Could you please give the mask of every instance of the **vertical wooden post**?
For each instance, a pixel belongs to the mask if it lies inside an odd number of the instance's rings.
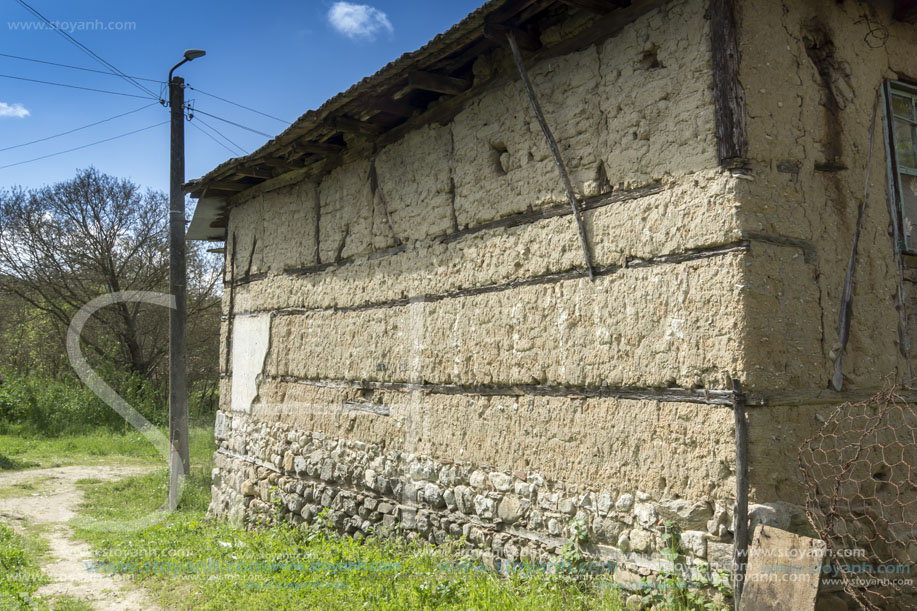
[[[169,79],[169,98],[171,117],[170,213],[169,220],[170,272],[170,292],[175,298],[175,308],[170,311],[170,379],[169,408],[170,472],[168,501],[170,509],[176,509],[179,500],[182,480],[190,471],[188,428],[187,351],[186,328],[186,304],[187,300],[186,269],[184,178],[184,80],[178,76]]]
[[[711,18],[711,38],[713,58],[714,95],[715,105],[718,154],[721,165],[732,167],[743,164],[747,155],[747,142],[745,104],[745,93],[739,81],[740,58],[738,40],[738,27],[735,11],[734,0],[711,0],[710,10]]]
[[[733,380],[736,465],[736,500],[734,510],[734,519],[735,523],[734,532],[733,579],[735,609],[738,611],[744,583],[745,570],[748,559],[748,504],[749,486],[748,463],[748,433],[746,413],[746,398],[740,381]]]

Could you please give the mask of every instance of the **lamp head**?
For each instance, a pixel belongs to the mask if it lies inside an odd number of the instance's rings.
[[[184,52],[184,57],[188,62],[206,55],[206,51],[199,49],[189,49]]]

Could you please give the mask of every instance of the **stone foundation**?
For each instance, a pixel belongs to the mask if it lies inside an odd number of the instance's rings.
[[[731,570],[731,511],[710,500],[660,499],[642,491],[592,487],[549,480],[536,473],[520,470],[509,473],[461,461],[439,460],[357,441],[338,439],[323,433],[303,431],[281,423],[270,424],[245,414],[221,415],[217,422],[218,445],[210,514],[226,515],[248,523],[273,523],[280,519],[296,524],[311,523],[322,512],[337,531],[360,537],[378,533],[397,533],[435,543],[464,537],[471,546],[471,554],[482,561],[553,561],[580,531],[588,534],[583,550],[587,557],[612,563],[640,576],[671,569],[671,562],[662,558],[664,523],[679,524],[685,564],[697,575]]]

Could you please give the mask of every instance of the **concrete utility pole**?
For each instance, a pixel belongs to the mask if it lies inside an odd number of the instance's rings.
[[[205,54],[203,50],[186,50],[182,61],[175,65],[169,72],[169,100],[171,119],[170,214],[169,218],[170,274],[170,292],[175,300],[175,308],[170,311],[170,382],[169,405],[169,432],[170,446],[168,507],[174,510],[178,505],[183,478],[190,472],[187,366],[187,283],[186,266],[184,176],[184,79],[173,76],[173,72],[181,65]]]

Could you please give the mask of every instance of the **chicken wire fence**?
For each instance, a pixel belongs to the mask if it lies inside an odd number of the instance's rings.
[[[827,419],[815,435],[802,445],[799,456],[806,492],[806,511],[810,522],[827,547],[822,584],[835,581],[864,609],[916,608],[917,604],[917,575],[912,574],[912,568],[917,562],[917,414],[894,387],[890,386],[866,401],[840,405]]]

